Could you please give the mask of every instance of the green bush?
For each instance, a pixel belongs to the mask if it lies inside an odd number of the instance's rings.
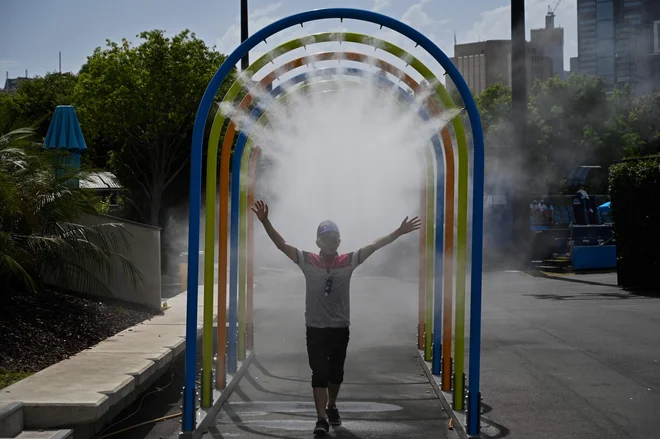
[[[77,223],[85,216],[102,213],[102,202],[93,194],[72,186],[69,181],[83,179],[87,174],[83,171],[75,171],[64,174],[56,172],[54,165],[60,158],[54,154],[45,151],[32,141],[34,133],[31,129],[19,129],[4,133],[0,132],[0,286],[0,293],[11,292],[36,292],[44,290],[45,285],[49,283],[76,291],[91,293],[108,290],[107,285],[115,274],[115,261],[121,262],[122,276],[134,285],[141,281],[141,274],[127,258],[120,253],[122,246],[128,247],[127,237],[121,224],[111,223],[89,226]]]
[[[619,284],[625,288],[659,289],[656,273],[660,272],[660,155],[618,163],[610,167],[610,188],[612,216],[615,226],[615,235],[617,242],[617,262],[619,277]]]

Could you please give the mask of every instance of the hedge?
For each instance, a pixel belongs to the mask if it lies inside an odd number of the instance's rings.
[[[609,179],[611,202],[611,212],[615,228],[615,236],[617,244],[617,266],[619,285],[625,288],[636,288],[656,290],[660,289],[660,281],[658,275],[660,271],[660,156],[654,156],[617,163],[610,168]]]

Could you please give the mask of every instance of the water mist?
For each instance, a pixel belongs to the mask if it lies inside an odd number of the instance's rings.
[[[338,82],[318,81],[315,86],[305,87],[305,93],[291,94],[288,99],[276,101],[260,95],[269,104],[268,124],[261,128],[252,128],[251,135],[262,149],[254,199],[262,199],[269,204],[271,221],[288,243],[304,250],[316,252],[316,228],[321,221],[329,219],[338,223],[342,237],[340,252],[353,251],[396,229],[404,218],[420,214],[419,189],[425,170],[425,153],[430,147],[430,140],[456,113],[450,112],[424,122],[417,113],[425,96],[418,96],[412,104],[397,100],[395,88],[383,89],[381,85],[360,79],[358,83],[351,81]],[[356,274],[386,274],[414,278],[417,274],[419,235],[411,234],[373,256]],[[258,223],[255,227],[256,266],[287,267],[297,269],[274,248]],[[234,113],[235,108],[224,107],[220,110],[232,115],[246,129],[249,123],[247,114]]]

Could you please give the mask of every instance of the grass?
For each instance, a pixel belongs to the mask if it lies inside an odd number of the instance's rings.
[[[12,384],[30,376],[34,374],[32,372],[13,371],[0,368],[0,389],[4,389]]]

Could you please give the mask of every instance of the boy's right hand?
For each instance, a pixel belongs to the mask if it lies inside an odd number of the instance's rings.
[[[252,210],[256,215],[257,217],[262,223],[268,219],[268,214],[269,212],[268,205],[264,202],[260,200],[255,203],[255,207],[252,208]]]

